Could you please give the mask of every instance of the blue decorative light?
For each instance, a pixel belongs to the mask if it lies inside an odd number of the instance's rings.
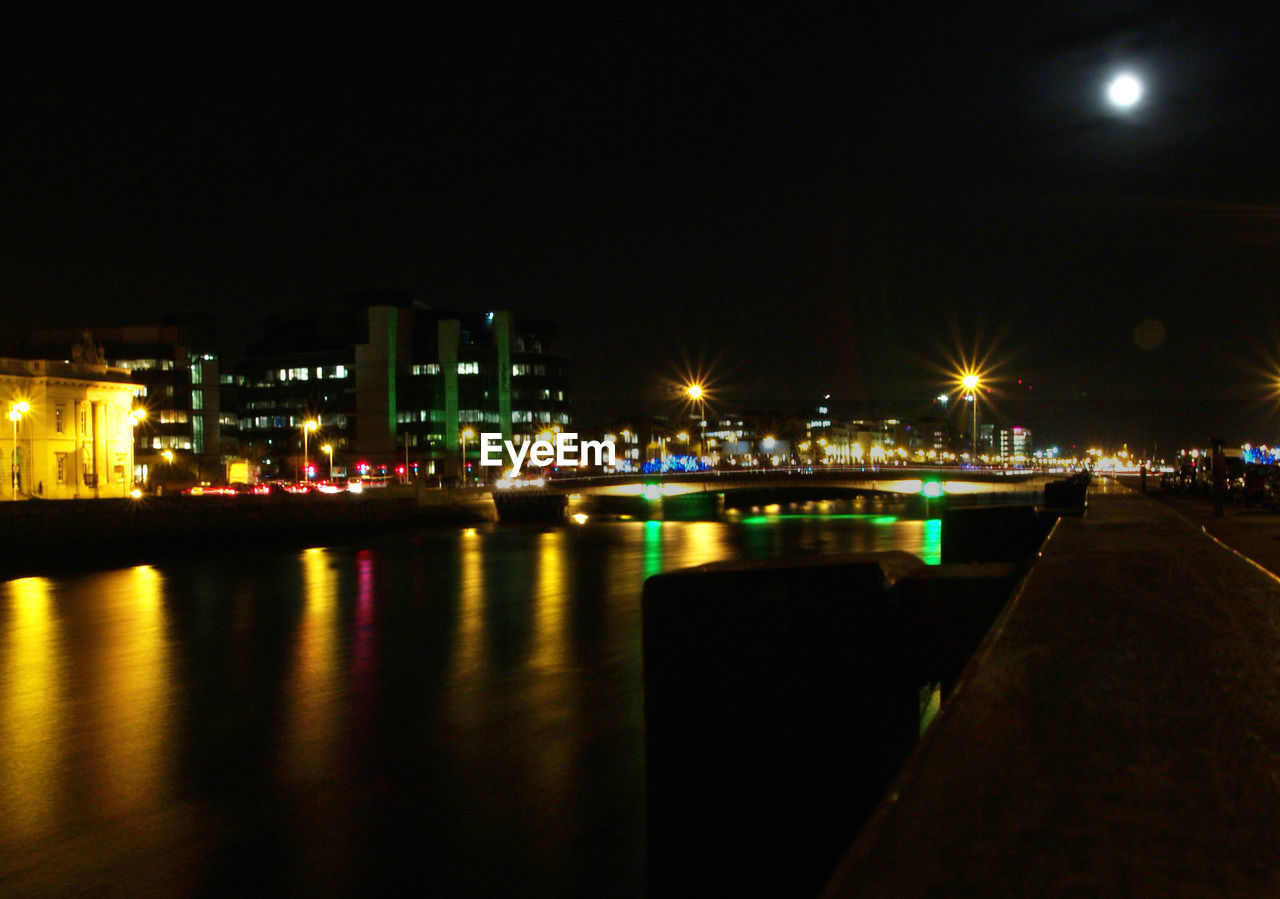
[[[641,471],[646,474],[660,474],[704,471],[710,469],[710,465],[696,456],[692,455],[671,455],[662,460],[652,459],[644,462]]]
[[[1269,465],[1280,463],[1280,448],[1272,448],[1264,446],[1256,447],[1245,445],[1242,449],[1242,458],[1247,463]]]

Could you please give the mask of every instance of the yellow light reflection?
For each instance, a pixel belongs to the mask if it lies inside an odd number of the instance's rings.
[[[285,776],[314,780],[321,777],[331,763],[339,728],[341,690],[338,651],[338,585],[329,549],[313,548],[302,552],[303,598],[304,606],[299,625],[289,691],[285,749]]]
[[[679,550],[670,554],[667,563],[669,568],[689,567],[709,563],[730,557],[732,553],[727,541],[727,530],[717,522],[667,522],[668,528],[675,524]]]
[[[534,646],[530,664],[536,669],[560,670],[567,656],[565,625],[568,598],[565,544],[567,537],[563,530],[540,533],[537,545],[537,570],[534,596]]]
[[[877,487],[888,492],[911,494],[919,493],[923,488],[924,484],[921,479],[906,479],[898,481],[887,481],[878,483]]]
[[[482,546],[474,527],[464,531],[458,544],[459,576],[459,605],[457,617],[457,629],[454,642],[454,657],[451,670],[455,680],[466,678],[483,668],[485,651],[483,638],[485,606],[485,584]]]
[[[635,497],[645,495],[646,488],[655,488],[647,498],[656,498],[662,496],[673,496],[682,495],[694,492],[699,492],[703,489],[700,484],[678,483],[647,484],[638,482],[629,484],[609,485],[596,488],[593,493],[597,495],[612,496],[631,496]]]
[[[92,770],[102,779],[95,785],[101,806],[111,815],[135,813],[159,807],[167,788],[172,723],[177,717],[173,709],[163,576],[154,568],[145,565],[103,575],[98,583],[97,607],[101,649],[94,654],[95,669],[89,676],[96,689],[87,711],[91,722],[88,732],[99,740],[94,748],[99,762]]]
[[[536,546],[536,576],[531,600],[533,604],[533,645],[529,660],[531,686],[527,714],[539,723],[538,734],[557,735],[566,720],[580,719],[579,699],[581,687],[570,650],[569,615],[571,595],[567,547],[569,537],[562,528],[540,534]],[[537,782],[546,785],[549,803],[560,805],[574,778],[574,762],[578,741],[553,736],[541,742],[530,755]]]
[[[0,783],[0,831],[27,837],[52,829],[56,808],[58,771],[62,745],[64,680],[59,623],[53,612],[49,581],[35,577],[16,580],[6,585],[8,613],[0,646],[5,663],[0,672]]]

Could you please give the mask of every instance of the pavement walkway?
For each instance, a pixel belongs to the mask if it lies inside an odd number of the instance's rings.
[[[1261,557],[1256,564],[1207,534],[1195,515],[1105,480],[1091,488],[1087,517],[1063,520],[895,784],[893,793],[858,839],[827,890],[831,896],[1045,895],[1280,895],[1280,582],[1265,567],[1280,568],[1280,519],[1264,541],[1253,519],[1236,515],[1212,525],[1210,532]]]

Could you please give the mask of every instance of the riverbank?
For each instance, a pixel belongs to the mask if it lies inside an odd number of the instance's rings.
[[[473,525],[493,520],[493,508],[487,493],[476,491],[374,491],[361,495],[186,496],[54,501],[23,501],[0,505],[0,541],[6,549],[0,561],[0,576],[5,578],[155,562],[175,558],[189,558],[214,552],[336,544],[366,534],[421,527]]]

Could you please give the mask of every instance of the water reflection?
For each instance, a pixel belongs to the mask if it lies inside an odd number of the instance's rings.
[[[667,524],[681,524],[679,528],[663,529],[672,538],[670,544],[664,547],[664,558],[668,567],[675,568],[690,567],[721,560],[734,555],[729,544],[730,532],[721,521],[697,521],[683,523],[671,522]]]
[[[644,577],[648,577],[661,572],[663,568],[663,547],[662,540],[663,522],[658,520],[649,520],[644,523],[643,539],[644,551]]]
[[[485,650],[483,636],[486,599],[482,544],[476,528],[468,528],[462,532],[457,542],[457,556],[459,605],[454,658],[452,668],[456,679],[465,679],[483,667]]]
[[[772,556],[823,553],[862,553],[900,550],[919,556],[926,564],[935,565],[941,563],[941,520],[907,518],[893,514],[855,513],[847,514],[785,513],[774,515],[753,515],[740,518],[737,523],[742,529],[741,543],[750,558],[767,558]]]
[[[942,548],[942,520],[935,518],[921,522],[921,536],[917,554],[928,564],[941,564]]]
[[[567,536],[564,530],[555,530],[539,534],[537,540],[535,584],[533,599],[534,607],[534,648],[530,663],[535,672],[543,674],[556,672],[566,664],[568,636],[566,632],[567,608],[570,598],[568,590],[567,561],[565,551]]]
[[[328,549],[312,548],[301,554],[303,605],[302,617],[299,621],[289,685],[283,762],[285,777],[318,780],[331,764],[336,748],[333,737],[337,734],[340,715],[341,686],[339,682],[337,576]]]
[[[6,584],[4,634],[0,644],[4,664],[0,684],[0,826],[26,836],[38,834],[51,827],[56,796],[54,788],[62,751],[62,721],[65,680],[59,624],[53,609],[50,581],[33,576]]]
[[[356,590],[355,615],[353,625],[351,658],[353,711],[362,715],[368,715],[374,699],[377,663],[374,612],[374,554],[370,549],[363,549],[356,556]]]
[[[275,892],[355,892],[360,885],[440,883],[442,892],[481,894],[639,894],[645,881],[640,599],[644,579],[662,571],[726,560],[899,548],[936,563],[941,524],[880,514],[844,515],[815,504],[811,515],[733,516],[721,522],[590,521],[560,528],[491,527],[389,535],[355,546],[263,555],[251,565],[197,563],[6,583],[0,599],[0,882],[22,891],[36,850],[43,869],[74,871],[56,892],[81,892],[111,880],[165,892],[175,869],[203,877],[196,855],[229,870],[248,856]]]
[[[90,698],[84,709],[90,720],[90,786],[96,805],[111,817],[159,807],[165,796],[174,759],[170,742],[172,722],[176,716],[173,699],[163,577],[156,569],[146,565],[97,577],[93,596],[96,630],[95,646],[76,661],[86,664]]]

